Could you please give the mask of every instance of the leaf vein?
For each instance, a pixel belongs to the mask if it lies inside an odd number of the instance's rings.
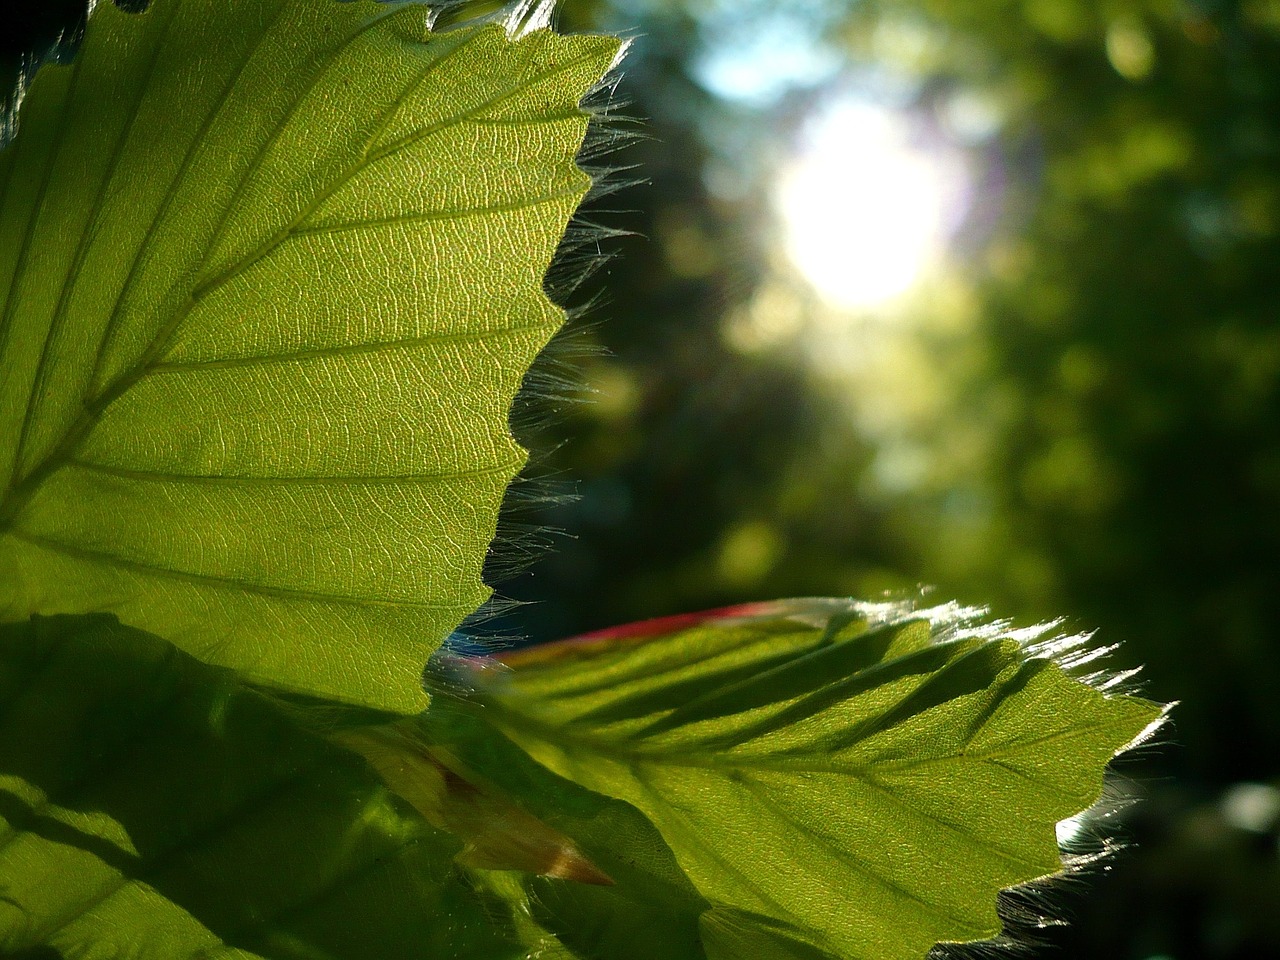
[[[54,136],[54,141],[44,168],[43,175],[31,213],[27,220],[12,279],[7,294],[3,313],[0,317],[0,344],[7,353],[8,338],[17,304],[17,291],[24,277],[34,235],[46,202],[49,187],[61,153],[71,111],[64,109],[60,114]],[[5,502],[16,485],[21,468],[21,443],[15,450],[5,490]],[[77,57],[69,80],[68,97],[78,83],[84,57]],[[19,439],[27,433],[32,415],[33,399],[28,399],[19,433]],[[4,516],[4,502],[0,500],[0,516]],[[46,349],[49,334],[46,330]]]
[[[757,784],[747,778],[738,782],[764,806],[780,819],[788,823],[836,855],[837,859],[846,862],[870,881],[881,885],[924,908],[929,913],[962,926],[968,932],[986,933],[985,928],[976,926],[970,921],[955,914],[941,905],[930,902],[902,886],[876,869],[864,858],[860,857],[850,849],[841,850],[832,844],[830,838],[821,834],[812,827],[799,820]]]
[[[993,853],[1011,865],[1025,867],[1029,862],[978,836],[965,827],[913,805],[897,795],[889,786],[869,772],[863,772],[856,779],[875,790],[896,806],[908,813],[928,820],[948,830],[982,852]]]
[[[96,357],[90,373],[86,405],[91,406],[93,402],[90,397],[97,383],[101,368],[119,324],[124,304],[137,279],[158,227],[164,223],[195,158],[205,145],[207,132],[231,102],[231,96],[247,68],[259,51],[287,6],[285,2],[279,2],[275,11],[219,93],[216,107],[207,113],[188,145],[181,164],[175,174],[135,253],[128,275],[117,296],[100,340]],[[116,380],[128,380],[132,370],[126,370]],[[166,327],[163,323],[155,336],[159,337]],[[110,387],[104,387],[100,395],[110,393]],[[222,221],[219,230],[225,223],[226,209]],[[145,358],[149,348],[142,353]]]
[[[514,462],[474,469],[425,474],[350,476],[283,476],[279,477],[191,474],[174,473],[162,471],[121,467],[73,458],[68,460],[66,466],[129,480],[145,482],[207,484],[213,485],[246,486],[332,485],[337,486],[407,485],[447,483],[453,481],[506,475],[519,468],[520,463]]]
[[[559,321],[538,321],[488,330],[441,334],[436,333],[399,340],[331,346],[287,353],[199,360],[161,362],[153,364],[144,376],[179,374],[187,372],[230,369],[368,354],[411,347],[483,342],[504,336],[558,328]]]
[[[776,913],[776,919],[795,918],[794,913],[761,888],[752,878],[731,862],[705,838],[705,832],[691,823],[687,814],[655,787],[649,778],[644,774],[641,766],[635,765],[631,772],[636,783],[658,803],[659,807],[665,807],[680,827],[690,845],[699,849],[708,857],[717,863],[763,903]]]
[[[406,600],[390,600],[382,598],[350,596],[263,584],[236,577],[182,571],[124,557],[104,551],[80,547],[14,527],[5,532],[35,546],[79,560],[110,565],[142,575],[201,585],[231,586],[243,591],[276,598],[365,607],[384,607],[394,609],[450,610],[470,609],[470,605],[463,602],[441,602]]]
[[[47,380],[51,349],[65,322],[71,293],[78,282],[86,258],[97,237],[97,225],[101,218],[102,208],[127,142],[131,135],[166,38],[176,17],[178,5],[169,7],[169,15],[155,40],[142,82],[138,84],[138,92],[123,129],[111,148],[105,172],[97,189],[95,198],[77,242],[72,261],[65,275],[37,363],[16,450],[13,477],[17,478],[36,417],[35,412],[43,388]],[[63,105],[64,116],[72,111]],[[77,66],[83,57],[77,57]]]
[[[349,232],[364,229],[413,223],[444,222],[482,216],[488,214],[513,212],[532,208],[564,199],[577,197],[581,192],[576,186],[570,189],[556,191],[552,193],[468,208],[430,210],[385,217],[300,227],[292,231],[291,238],[322,234]]]
[[[482,102],[468,109],[399,139],[370,154],[366,164],[371,164],[392,155],[442,131],[482,115],[483,111],[502,104],[523,93],[536,84],[552,77],[558,76],[595,59],[595,53],[587,53],[571,59],[552,70],[538,74],[510,88],[501,95]],[[358,166],[350,172],[353,177],[362,167]],[[542,123],[547,121],[542,118],[538,118]]]

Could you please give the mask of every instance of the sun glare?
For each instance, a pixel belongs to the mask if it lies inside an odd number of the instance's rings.
[[[891,107],[864,100],[844,99],[815,116],[805,129],[798,154],[781,176],[776,199],[783,222],[785,250],[797,270],[833,307],[857,310],[884,305],[903,294],[941,261],[950,235],[965,210],[966,179],[963,161],[957,150],[942,144],[927,144],[914,137],[907,115]]]

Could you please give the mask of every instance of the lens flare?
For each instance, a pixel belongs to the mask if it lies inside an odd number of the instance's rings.
[[[942,261],[949,238],[963,215],[968,191],[965,164],[958,150],[943,143],[928,143],[913,132],[909,116],[896,108],[864,100],[842,99],[817,115],[805,129],[799,153],[781,176],[775,200],[783,222],[785,252],[797,270],[833,307],[855,310],[881,306],[902,295]]]

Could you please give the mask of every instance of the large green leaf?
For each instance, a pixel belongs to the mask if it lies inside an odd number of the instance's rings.
[[[782,601],[704,618],[678,618],[509,655],[510,672],[468,671],[485,719],[551,770],[590,789],[632,803],[653,822],[694,884],[718,909],[703,916],[703,942],[710,956],[808,957],[828,953],[863,960],[921,960],[936,942],[984,940],[998,934],[997,891],[1062,870],[1055,825],[1097,801],[1108,760],[1159,720],[1159,708],[1143,700],[1107,694],[1073,677],[1040,648],[951,607],[922,612],[833,601]],[[801,935],[776,936],[769,922]]]
[[[500,772],[502,786],[476,779],[456,763],[432,801],[451,830],[434,830],[391,793],[358,757],[333,745],[334,740],[381,737],[404,726],[361,726],[383,718],[314,701],[300,702],[248,687],[230,671],[201,664],[160,639],[99,616],[46,618],[0,626],[0,957],[129,957],[135,960],[230,957],[282,960],[375,960],[565,958],[588,960],[700,960],[696,918],[705,907],[654,830],[636,810],[557,779],[490,731],[474,744],[475,723],[444,711],[418,728],[418,748],[484,763]],[[493,837],[511,839],[520,857],[529,845],[512,831],[556,836],[554,822],[571,833],[616,882],[613,886],[591,886],[511,871]],[[493,870],[469,868],[479,844]],[[468,807],[484,816],[467,823]]]
[[[577,102],[616,58],[618,41],[532,31],[516,41],[496,23],[431,33],[424,6],[302,0],[156,0],[143,16],[98,3],[74,66],[43,67],[26,96],[18,135],[0,165],[0,615],[109,610],[205,659],[281,685],[388,708],[420,708],[420,666],[444,635],[488,596],[479,574],[505,487],[524,460],[507,427],[508,408],[526,368],[563,319],[540,285],[559,238],[589,182],[573,161],[588,122]]]

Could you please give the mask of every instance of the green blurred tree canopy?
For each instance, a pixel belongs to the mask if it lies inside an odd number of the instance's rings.
[[[566,25],[626,27],[638,38],[620,83],[621,115],[643,119],[644,137],[618,154],[644,178],[595,204],[598,219],[639,235],[606,248],[620,253],[578,295],[600,299],[578,336],[605,349],[580,361],[597,402],[569,408],[552,430],[572,438],[541,461],[544,473],[578,480],[579,497],[548,512],[569,534],[507,590],[540,603],[518,612],[518,628],[541,638],[659,613],[786,593],[867,595],[924,585],[1025,621],[1063,615],[1103,643],[1120,642],[1119,665],[1139,666],[1151,696],[1181,700],[1170,744],[1150,759],[1175,779],[1153,785],[1134,822],[1140,849],[1067,937],[1081,955],[1255,957],[1280,950],[1274,832],[1256,836],[1226,817],[1238,781],[1276,782],[1280,721],[1280,270],[1280,3],[1041,0],[1025,3],[922,0],[734,4],[735,30],[786,12],[820,29],[854,81],[875,70],[909,78],[912,114],[939,125],[960,105],[977,102],[999,118],[993,133],[965,142],[977,186],[967,222],[954,241],[952,274],[884,324],[902,330],[912,358],[871,378],[825,376],[793,346],[744,352],[726,334],[726,320],[765,296],[776,264],[766,232],[770,178],[803,112],[825,94],[801,85],[765,102],[724,100],[700,85],[699,62],[724,25],[722,4],[566,3]],[[895,449],[923,455],[911,483],[885,484],[879,467]],[[874,431],[864,428],[884,408],[894,414]],[[787,310],[814,309],[800,290]],[[724,189],[726,158],[741,180]]]
[[[971,323],[926,338],[927,373],[941,402],[900,429],[933,455],[927,479],[897,493],[868,492],[877,438],[858,435],[845,408],[865,401],[865,387],[820,379],[793,351],[743,353],[726,340],[723,319],[752,298],[768,270],[764,181],[726,197],[709,176],[719,153],[747,141],[775,151],[806,91],[762,107],[725,103],[694,79],[706,26],[694,4],[566,4],[567,26],[629,25],[639,37],[621,83],[624,115],[644,118],[643,138],[618,154],[643,180],[596,203],[597,218],[636,233],[587,287],[602,299],[581,334],[607,350],[583,361],[598,400],[568,413],[570,441],[550,462],[581,485],[578,503],[558,508],[555,519],[571,533],[527,580],[546,603],[531,616],[562,632],[639,615],[782,592],[873,592],[925,583],[1020,618],[1067,614],[1125,646],[1124,661],[1145,664],[1156,696],[1187,699],[1179,715],[1186,760],[1199,775],[1232,779],[1271,773],[1268,745],[1280,741],[1280,656],[1274,651],[1280,576],[1280,326],[1276,322],[1280,216],[1280,4],[1005,3],[850,3],[836,19],[822,3],[773,4],[820,21],[854,64],[887,62],[914,77],[915,111],[941,113],[961,95],[991,104],[1001,120],[995,135],[969,147],[980,188],[955,254]],[[927,297],[909,307],[923,330],[948,305]],[[945,457],[964,438],[967,455]]]

